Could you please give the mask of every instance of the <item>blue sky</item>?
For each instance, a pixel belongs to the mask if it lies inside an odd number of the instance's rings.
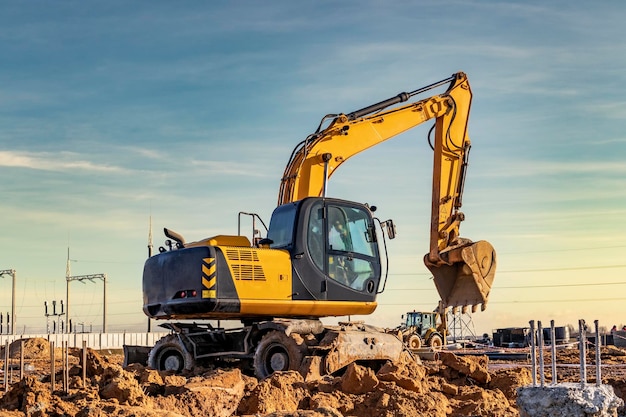
[[[601,325],[626,324],[626,235],[626,101],[623,97],[626,61],[622,2],[447,1],[273,2],[215,2],[113,1],[5,2],[0,5],[0,189],[0,268],[17,270],[17,329],[29,332],[46,330],[43,302],[65,299],[67,249],[69,245],[72,275],[107,273],[108,330],[143,330],[147,321],[141,310],[141,272],[146,258],[150,215],[156,248],[163,242],[162,227],[174,228],[190,241],[221,233],[236,234],[238,211],[256,212],[267,221],[276,203],[279,180],[292,148],[316,127],[324,114],[352,111],[405,91],[411,91],[462,70],[468,74],[474,95],[469,130],[473,145],[465,193],[463,237],[490,241],[498,252],[499,268],[487,311],[472,316],[477,333],[505,326],[524,326],[531,320],[555,321],[559,326],[599,318]],[[378,310],[365,320],[386,327],[396,326],[403,311],[433,309],[438,297],[421,258],[428,249],[431,155],[426,139],[429,126],[420,126],[348,161],[332,178],[329,195],[378,205],[380,217],[395,219],[399,237],[390,243],[390,277]],[[72,321],[98,329],[102,323],[102,283],[70,283]],[[0,278],[0,313],[7,315],[11,305],[11,280]]]

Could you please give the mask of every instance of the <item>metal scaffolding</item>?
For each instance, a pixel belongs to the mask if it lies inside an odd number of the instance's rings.
[[[470,313],[464,313],[460,311],[455,311],[449,310],[447,313],[448,333],[449,331],[448,340],[454,341],[454,342],[476,338],[472,317]]]

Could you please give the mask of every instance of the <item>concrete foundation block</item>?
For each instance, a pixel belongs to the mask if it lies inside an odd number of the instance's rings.
[[[619,417],[618,412],[623,413],[624,401],[615,394],[612,385],[597,385],[589,384],[584,387],[575,383],[563,383],[554,385],[520,387],[517,391],[517,404],[521,417],[605,417]]]

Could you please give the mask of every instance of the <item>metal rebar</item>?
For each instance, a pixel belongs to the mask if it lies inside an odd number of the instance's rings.
[[[66,385],[66,392],[69,392],[70,375],[69,374],[70,369],[69,362],[69,341],[67,341],[66,344],[66,352],[65,359]]]
[[[557,385],[557,373],[556,350],[556,339],[555,324],[554,320],[551,320],[551,334],[550,332],[551,342],[552,367],[552,384]]]
[[[538,321],[537,335],[538,337],[539,360],[540,378],[540,384],[542,388],[545,384],[545,377],[544,358],[544,354],[543,329],[541,321]]]
[[[62,367],[63,371],[63,389],[65,393],[69,392],[69,383],[68,376],[69,378],[68,369],[68,360],[69,342],[64,340],[63,345],[63,363]]]
[[[50,340],[50,349],[51,369],[51,392],[53,393],[55,390],[55,384],[56,376],[55,363],[54,342]]]
[[[532,384],[534,388],[537,382],[536,375],[537,370],[536,365],[535,339],[535,324],[534,320],[529,321],[530,327],[531,354],[531,358],[532,380]]]
[[[582,318],[579,321],[579,341],[580,363],[580,371],[581,387],[585,389],[586,383],[586,339],[585,322]]]
[[[8,390],[8,376],[9,364],[8,366],[9,358],[9,343],[7,339],[5,343],[4,368],[4,391],[7,392]]]
[[[61,388],[66,393],[65,388],[65,342],[63,339],[61,342]]]
[[[83,339],[82,346],[82,381],[83,389],[86,388],[86,378],[87,358],[87,342]]]
[[[20,382],[24,377],[24,339],[20,339],[20,371],[19,376]]]
[[[596,386],[600,386],[602,384],[601,369],[601,342],[599,330],[599,321],[594,319],[595,331],[595,338],[596,342],[595,346],[596,362]]]

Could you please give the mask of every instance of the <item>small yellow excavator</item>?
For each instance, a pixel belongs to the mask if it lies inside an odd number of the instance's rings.
[[[429,120],[435,121],[428,138],[434,152],[430,248],[423,260],[433,275],[443,308],[485,308],[495,273],[496,261],[494,248],[485,241],[472,242],[459,236],[459,226],[464,217],[460,210],[470,143],[467,132],[472,93],[465,73],[457,73],[448,78],[411,92],[401,94],[351,113],[326,115],[316,131],[296,146],[291,155],[280,184],[278,206],[273,212],[266,237],[249,238],[239,235],[220,235],[193,242],[168,229],[166,246],[145,262],[143,277],[143,310],[149,318],[170,321],[160,326],[173,330],[150,350],[148,365],[159,370],[183,371],[200,362],[238,359],[249,363],[258,377],[263,378],[277,371],[305,369],[326,374],[337,372],[356,360],[371,363],[401,359],[407,347],[394,336],[361,322],[343,322],[335,326],[322,325],[320,318],[372,314],[377,306],[376,299],[386,280],[381,260],[386,234],[393,239],[396,227],[392,220],[381,221],[373,215],[375,207],[325,196],[327,182],[343,162],[363,151]],[[448,88],[441,94],[418,100],[413,97],[444,85]],[[228,320],[242,323],[240,327],[221,327]]]

